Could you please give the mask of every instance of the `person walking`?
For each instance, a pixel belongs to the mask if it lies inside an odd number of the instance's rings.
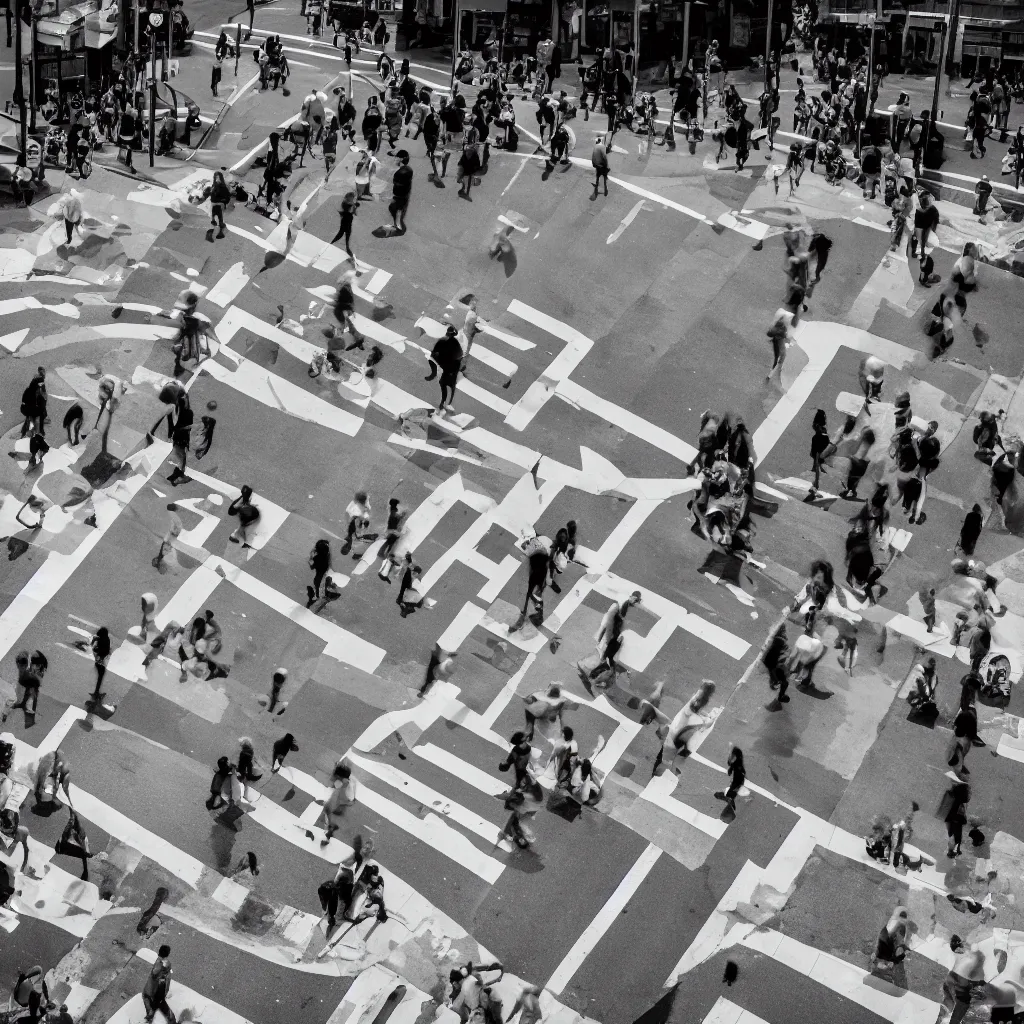
[[[399,165],[393,176],[392,193],[392,200],[389,206],[389,211],[392,215],[395,232],[402,235],[407,231],[405,218],[410,198],[413,178],[413,171],[409,164],[409,152],[402,148],[397,154]]]
[[[88,837],[78,815],[73,808],[69,808],[70,817],[55,848],[55,853],[81,859],[82,869],[81,879],[86,882],[89,878],[88,861],[94,855],[90,850]]]
[[[947,857],[951,859],[961,855],[961,850],[963,828],[967,823],[966,806],[970,799],[970,787],[964,780],[958,780],[945,794],[943,804],[947,809],[944,817],[947,833]]]
[[[34,656],[30,658],[28,652],[23,650],[16,655],[15,663],[18,676],[17,683],[23,690],[21,700],[11,705],[11,709],[22,708],[26,715],[35,716],[36,712],[43,674],[40,670],[40,665],[44,665],[46,659],[40,654],[41,661]]]
[[[448,679],[452,673],[457,652],[448,652],[442,649],[439,644],[435,644],[428,662],[423,682],[416,694],[418,698],[424,698],[436,681]]]
[[[79,228],[83,217],[82,194],[73,188],[62,195],[59,201],[59,210],[64,222],[67,245],[72,243],[74,230]]]
[[[447,328],[445,336],[435,342],[428,359],[430,366],[430,372],[424,379],[429,381],[434,379],[440,368],[441,374],[439,381],[441,397],[437,412],[454,412],[454,400],[457,381],[464,355],[456,327],[450,324]]]
[[[272,759],[271,774],[278,774],[284,765],[285,758],[289,753],[298,751],[299,747],[291,733],[288,733],[273,743],[272,750]]]
[[[399,499],[392,497],[389,501],[389,509],[386,527],[386,534],[384,542],[378,552],[382,558],[382,562],[377,575],[386,582],[390,583],[393,570],[397,567],[398,563],[394,550],[402,534],[406,514],[400,505]]]
[[[326,822],[325,834],[320,843],[321,846],[327,846],[340,825],[346,811],[357,800],[357,785],[355,780],[351,778],[351,768],[343,762],[338,762],[332,774],[332,787],[325,799],[316,801],[323,805]]]
[[[272,673],[271,689],[268,700],[267,707],[268,712],[273,713],[277,707],[280,700],[281,692],[288,677],[288,669],[280,667]],[[287,706],[287,702],[281,702],[280,710],[277,712],[279,715],[283,713]]]
[[[92,701],[98,701],[102,698],[101,687],[106,672],[112,646],[107,627],[101,625],[91,639],[90,644],[96,671],[96,678],[95,689],[91,696]]]
[[[625,598],[614,602],[610,605],[602,619],[595,637],[598,657],[597,665],[588,675],[592,681],[605,672],[610,672],[612,680],[618,668],[616,658],[622,646],[622,634],[629,609],[640,604],[642,597],[641,591],[634,591]]]
[[[252,501],[253,491],[250,485],[242,485],[239,496],[232,501],[227,510],[229,516],[237,516],[239,523],[238,528],[229,535],[229,542],[239,543],[243,549],[250,549],[249,536],[250,528],[260,519],[260,510]]]
[[[735,746],[731,749],[727,762],[727,770],[730,780],[730,787],[724,792],[715,792],[715,797],[725,801],[727,810],[731,815],[735,815],[735,803],[736,797],[744,784],[746,776],[742,750]]]
[[[307,587],[307,608],[311,607],[315,601],[319,600],[321,583],[324,583],[324,598],[336,597],[340,593],[329,574],[332,568],[330,544],[327,539],[321,538],[316,541],[309,557],[308,563],[314,574],[313,584]]]
[[[219,226],[216,238],[224,238],[226,227],[224,216],[224,210],[231,201],[231,194],[222,171],[214,171],[211,193],[211,225]],[[208,233],[208,240],[213,241],[212,227]]]
[[[339,212],[340,221],[338,230],[330,244],[335,244],[340,240],[344,239],[345,251],[352,257],[351,242],[351,236],[354,218],[357,214],[358,203],[355,191],[349,191],[344,195]]]
[[[171,949],[169,945],[164,944],[159,947],[157,959],[153,966],[142,993],[146,1024],[152,1024],[156,1011],[160,1010],[167,1019],[168,1024],[176,1024],[176,1016],[167,1003],[167,997],[170,987],[170,978],[172,971],[169,960]]]
[[[919,258],[922,262],[927,255],[927,251],[930,235],[934,233],[940,221],[939,209],[933,203],[931,195],[926,192],[921,192],[919,206],[914,215],[914,232],[910,243],[911,249],[910,254],[911,258]]]
[[[905,907],[897,906],[892,913],[888,921],[879,934],[872,959],[872,968],[886,973],[892,980],[892,975],[899,970],[906,956],[907,948],[909,916]]]
[[[776,700],[781,703],[788,703],[790,699],[787,693],[789,681],[785,666],[788,655],[788,644],[785,623],[781,622],[773,632],[766,646],[762,661],[768,673],[770,688],[778,691]]]
[[[20,412],[25,417],[21,430],[21,437],[37,434],[45,437],[45,424],[47,413],[46,368],[40,366],[22,393]]]
[[[592,164],[595,173],[594,190],[591,201],[597,200],[599,186],[603,183],[604,196],[608,196],[608,179],[609,167],[607,151],[609,143],[606,136],[598,136],[592,154]]]
[[[983,513],[980,505],[975,503],[970,511],[966,515],[960,533],[957,548],[966,555],[970,556],[974,554],[976,544],[980,536],[983,524]]]
[[[153,567],[161,570],[165,556],[173,547],[183,529],[183,524],[178,512],[179,506],[172,502],[167,505],[166,509],[169,514],[168,519],[168,529],[162,538],[160,547],[157,554],[152,560]]]

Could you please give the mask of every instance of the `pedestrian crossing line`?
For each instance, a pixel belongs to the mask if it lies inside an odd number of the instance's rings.
[[[245,287],[251,279],[244,271],[244,265],[241,261],[232,265],[222,276],[206,295],[208,300],[223,308],[229,305]]]
[[[501,375],[511,379],[518,372],[519,366],[511,361],[476,342],[470,348],[469,355],[493,369]],[[436,340],[445,336],[448,325],[423,315],[416,320],[414,326],[422,331],[429,340]],[[462,344],[465,345],[465,335],[461,330],[459,333]],[[429,350],[421,346],[416,346],[428,356]]]
[[[490,729],[517,694],[518,687],[536,660],[536,654],[531,653],[526,656],[522,665],[516,673],[511,676],[503,688],[499,692],[481,715],[481,722]]]
[[[696,448],[655,424],[618,405],[599,396],[566,377],[556,385],[555,394],[577,408],[582,409],[671,455],[688,465],[698,456]]]
[[[168,442],[156,441],[150,447],[129,457],[124,463],[132,470],[131,475],[94,491],[92,499],[97,519],[97,527],[90,530],[82,542],[68,554],[51,551],[32,577],[0,614],[0,658],[6,657],[39,612],[51,602],[67,581],[99,543],[127,505],[156,472],[170,452],[171,446]]]
[[[509,785],[504,781],[494,777],[454,754],[429,742],[422,744],[418,744],[412,748],[413,753],[489,796],[498,797],[509,791]]]
[[[405,435],[392,433],[388,438],[389,443],[412,450],[428,452],[445,458],[478,466],[484,466],[483,460],[478,459],[454,449],[445,448],[437,445],[432,445],[423,439],[407,437]]]
[[[809,946],[779,932],[749,925],[750,931],[741,940],[742,945],[764,954],[887,1020],[904,1024],[934,1024],[942,1008],[940,1004],[906,989],[897,987],[833,955]]]
[[[55,851],[29,837],[29,866],[33,874],[20,874],[17,890],[10,898],[5,908],[0,908],[0,929],[11,932],[22,918],[38,920],[82,939],[88,936],[98,921],[108,912],[112,905],[110,901],[100,899],[97,885],[80,879],[52,863]],[[0,851],[0,862],[6,864],[13,878],[19,876],[23,852],[16,847],[8,854]]]
[[[220,350],[235,363],[234,370],[212,358],[201,364],[201,371],[255,401],[304,421],[350,437],[356,437],[363,424],[363,418],[347,411],[290,382],[229,349]]]
[[[175,973],[174,983],[168,987],[166,1002],[178,1020],[187,1019],[205,1024],[252,1024],[247,1019],[183,984]],[[115,1012],[106,1020],[106,1024],[141,1024],[149,1020],[141,993],[131,997],[117,1008]],[[136,956],[148,963],[156,963],[156,957],[152,950],[144,948],[137,951]],[[190,1017],[183,1017],[188,1011],[192,1012]]]
[[[502,341],[515,349],[522,351],[529,351],[536,347],[535,343],[522,338],[503,329],[482,321],[478,321],[478,327],[482,332]]]
[[[505,423],[514,429],[521,431],[527,427],[553,395],[558,383],[569,376],[584,358],[593,346],[593,341],[574,328],[518,300],[512,300],[507,308],[509,312],[567,343],[542,373],[539,380],[530,385],[526,393],[506,414]]]
[[[451,800],[403,772],[385,763],[375,761],[351,752],[346,756],[349,761],[364,772],[370,774],[426,806],[434,807],[440,814],[507,853],[512,853],[512,846],[504,837],[500,828],[461,805]]]
[[[560,995],[604,935],[623,912],[631,899],[657,862],[663,851],[653,844],[649,844],[623,878],[606,903],[579,937],[546,983],[545,988],[556,995]]]
[[[672,796],[678,784],[678,778],[674,773],[668,771],[651,779],[639,796],[645,800],[667,811],[678,818],[717,840],[725,833],[728,823],[697,810]]]
[[[708,1015],[703,1020],[702,1024],[767,1024],[769,1023],[751,1012],[746,1010],[724,997],[719,996]]]
[[[476,511],[481,517],[471,529],[480,536],[472,546],[482,538],[489,526],[480,531],[479,524],[487,521],[487,515],[495,506],[494,500],[490,497],[466,488],[460,471],[456,471],[433,490],[428,498],[413,510],[406,519],[401,543],[405,549],[414,552],[441,522],[451,509],[461,502]],[[363,555],[352,572],[354,576],[363,575],[375,561],[383,541],[379,544],[373,544]],[[428,593],[430,585],[428,579],[438,566],[436,562],[425,575],[420,588],[422,593]],[[438,562],[443,562],[459,544],[458,540],[455,545],[443,554]],[[445,569],[451,564],[452,556],[445,565]]]

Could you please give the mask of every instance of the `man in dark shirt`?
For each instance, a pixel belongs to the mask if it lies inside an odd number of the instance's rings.
[[[436,342],[430,354],[431,373],[424,379],[431,380],[436,376],[439,367],[441,372],[439,383],[441,390],[441,400],[438,411],[454,411],[453,403],[458,374],[462,364],[463,350],[458,338],[458,333],[455,325],[449,325],[445,336]]]
[[[862,148],[861,155],[861,170],[864,176],[863,194],[865,198],[874,199],[879,183],[881,171],[881,156],[879,150],[870,143]]]
[[[925,192],[921,194],[920,205],[914,215],[914,235],[911,241],[911,257],[915,258],[919,256],[924,259],[929,234],[934,232],[939,222],[939,211],[933,202],[930,194]]]
[[[393,198],[388,210],[393,216],[394,228],[399,234],[404,234],[406,230],[405,217],[410,197],[413,175],[413,171],[409,165],[409,153],[403,149],[397,153],[399,165],[393,177]]]

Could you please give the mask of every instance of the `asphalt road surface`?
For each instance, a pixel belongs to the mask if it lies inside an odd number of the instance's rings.
[[[284,3],[259,8],[255,33],[280,32],[293,58],[289,92],[259,90],[248,51],[221,89],[226,108],[206,150],[127,178],[102,160],[84,183],[51,172],[54,190],[79,189],[86,214],[70,245],[47,210],[57,196],[2,213],[0,409],[4,434],[0,671],[17,748],[12,798],[29,830],[29,864],[0,920],[0,1000],[34,963],[77,1021],[142,1021],[141,993],[160,945],[171,945],[171,1009],[203,1021],[328,1023],[432,1020],[454,966],[500,960],[506,973],[494,989],[507,1017],[523,984],[540,986],[546,1021],[936,1022],[955,933],[985,953],[984,976],[1020,979],[1022,839],[1020,695],[978,704],[980,746],[970,752],[970,828],[960,858],[945,856],[949,750],[968,649],[948,643],[958,611],[973,609],[978,587],[950,569],[963,515],[978,501],[987,519],[975,555],[1000,582],[992,645],[1022,674],[1024,579],[1013,492],[1001,511],[971,437],[980,410],[1004,410],[1003,440],[1021,432],[1020,280],[984,264],[948,355],[930,360],[931,290],[904,251],[890,252],[886,209],[815,174],[777,194],[762,150],[742,172],[714,161],[710,138],[694,155],[615,135],[608,196],[593,197],[589,152],[605,118],[576,119],[573,161],[548,169],[532,135],[534,103],[516,100],[523,143],[515,154],[496,149],[467,202],[452,179],[433,181],[421,141],[403,138],[414,174],[405,235],[388,230],[394,157],[386,150],[354,228],[356,327],[384,353],[376,372],[309,375],[346,253],[333,244],[341,199],[354,185],[356,154],[344,150],[328,181],[318,146],[290,176],[289,199],[305,221],[282,253],[271,221],[236,202],[225,238],[211,236],[209,204],[189,203],[189,190],[220,165],[258,185],[252,153],[313,88],[352,87],[359,108],[371,92],[376,54],[364,50],[353,70]],[[836,454],[811,501],[811,417],[821,408],[834,432],[859,394],[858,363],[869,353],[886,363],[868,480],[892,479],[893,398],[907,390],[916,418],[938,422],[942,462],[929,478],[925,522],[911,524],[898,502],[876,550],[887,592],[871,607],[846,587],[845,538],[859,503],[840,499],[851,453]],[[524,699],[556,680],[572,700],[563,716],[604,784],[598,803],[581,809],[548,792],[527,851],[504,838],[507,738],[524,724]],[[703,410],[742,417],[752,434],[762,492],[749,560],[722,554],[691,528],[692,462]],[[836,566],[838,605],[816,625],[827,650],[809,688],[778,704],[757,653],[819,557]],[[178,374],[196,417],[185,480],[173,485],[160,388],[174,373],[175,299],[188,286],[198,292],[210,353]],[[784,298],[785,224],[825,233],[834,245],[776,379],[766,332]],[[389,913],[327,937],[317,892],[358,838],[373,841]],[[214,678],[182,670],[175,644],[143,666],[140,595],[156,595],[155,630],[212,612],[223,633]],[[554,534],[571,518],[579,524],[578,552],[545,595],[543,621],[512,632],[527,590],[523,537]],[[639,705],[663,683],[662,712],[674,717],[705,678],[717,683],[691,756],[653,770],[660,743]],[[483,319],[451,412],[440,415],[425,356],[449,319],[461,328],[470,293]],[[620,671],[608,690],[584,686],[578,670],[612,601],[638,589],[643,599],[627,616]],[[423,606],[404,616],[378,557],[390,498],[409,513],[402,542],[422,569]],[[209,48],[232,9],[209,2],[196,11],[198,45],[177,78],[213,118]],[[868,858],[862,839],[879,816],[900,820],[917,803],[910,843],[926,860],[916,871]],[[259,775],[233,808],[205,807],[218,757],[236,760],[241,736],[253,741]],[[36,366],[46,367],[49,453],[31,469],[18,407]],[[964,242],[991,233],[963,208],[942,203],[934,270],[945,281]],[[895,974],[874,968],[875,939],[897,905],[910,912],[909,954]],[[920,722],[906,702],[911,667],[929,652],[938,659],[937,719]],[[335,763],[344,757],[356,781],[356,799],[327,843],[321,807]],[[41,651],[49,661],[35,715],[15,707],[18,651]],[[36,801],[33,766],[59,746],[72,772],[56,807]],[[307,608],[310,551],[328,539],[337,594]],[[61,844],[71,801],[90,839],[89,881]],[[748,774],[733,814],[717,796],[732,747],[743,749]],[[342,549],[355,492],[368,493],[374,535]],[[88,639],[107,626],[114,647],[98,705]],[[247,484],[261,515],[245,549],[229,506]],[[843,618],[856,628],[860,660],[848,675],[833,648]],[[434,646],[457,654],[451,674],[418,698]],[[103,454],[98,392],[108,375],[119,398]],[[83,407],[86,438],[71,447],[60,426],[73,403]],[[448,77],[427,55],[411,71],[443,95]],[[272,774],[270,746],[288,732],[298,746]],[[926,633],[919,592],[936,589],[937,626]],[[552,753],[549,730],[537,729],[533,754],[539,772]],[[156,567],[174,501],[183,528]],[[209,450],[199,459],[200,416],[217,420]],[[288,670],[278,706],[267,710],[272,674]],[[510,250],[492,257],[494,238],[510,223]]]

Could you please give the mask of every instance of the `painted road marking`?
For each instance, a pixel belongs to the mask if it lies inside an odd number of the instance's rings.
[[[649,844],[621,881],[606,903],[579,937],[565,957],[555,970],[544,988],[559,996],[601,939],[622,912],[661,856],[663,851],[653,844]]]
[[[348,758],[352,763],[364,772],[372,775],[420,803],[434,808],[438,814],[460,825],[486,841],[508,853],[512,853],[512,846],[504,837],[500,828],[468,809],[446,797],[407,774],[386,763],[375,761],[354,753],[349,753]]]
[[[728,827],[726,822],[701,812],[672,796],[678,785],[678,778],[674,772],[666,771],[664,773],[651,779],[640,795],[644,799],[667,811],[678,818],[717,840],[724,834]]]
[[[833,955],[816,949],[771,929],[755,928],[751,925],[750,930],[741,940],[742,945],[762,953],[887,1020],[907,1024],[935,1024],[942,1006],[905,988],[900,988]]]
[[[94,491],[91,499],[95,510],[97,525],[73,551],[67,554],[51,551],[32,577],[0,615],[0,658],[6,657],[42,608],[49,604],[71,576],[82,564],[137,493],[153,476],[169,454],[171,446],[166,442],[155,441],[152,446],[130,457],[125,463],[134,470],[131,476]]]
[[[702,1024],[768,1024],[763,1019],[737,1005],[724,997],[719,997],[709,1013],[704,1019]]]
[[[626,229],[635,219],[641,210],[644,208],[645,200],[640,199],[623,218],[620,223],[612,233],[607,237],[606,244],[610,245],[619,239]]]

